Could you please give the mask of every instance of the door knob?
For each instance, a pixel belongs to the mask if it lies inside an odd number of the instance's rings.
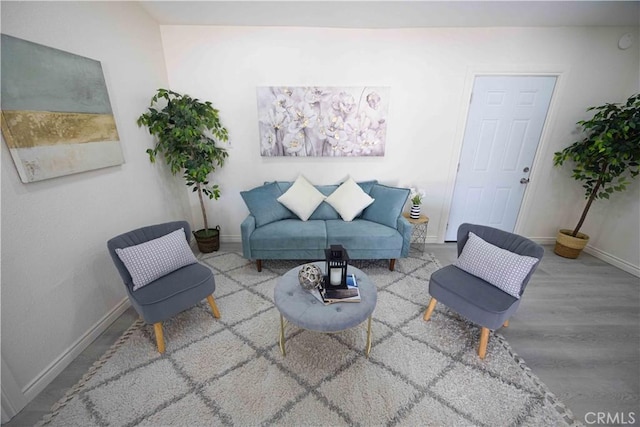
[[[529,183],[530,179],[529,181],[529,178],[521,178],[520,182],[521,184],[525,184]]]

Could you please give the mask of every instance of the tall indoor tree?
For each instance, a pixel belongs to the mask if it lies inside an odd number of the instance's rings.
[[[554,165],[562,165],[568,160],[573,166],[572,177],[582,183],[587,201],[577,225],[571,230],[559,230],[558,239],[568,242],[568,246],[562,242],[556,245],[556,253],[575,259],[588,240],[588,236],[580,232],[590,208],[595,199],[609,199],[613,193],[626,190],[630,179],[634,179],[639,173],[640,155],[640,93],[632,96],[623,104],[608,103],[597,107],[591,107],[586,111],[595,111],[591,119],[577,122],[585,136],[563,150],[554,154]],[[580,241],[567,240],[566,236]],[[573,247],[580,244],[583,247]]]
[[[228,131],[221,123],[218,110],[213,107],[211,102],[203,102],[188,95],[160,88],[152,98],[149,110],[137,119],[137,125],[147,127],[151,135],[155,136],[156,147],[145,150],[153,164],[160,155],[164,158],[173,174],[182,173],[187,186],[193,187],[193,191],[197,192],[203,217],[204,228],[193,233],[202,252],[210,252],[218,249],[219,242],[218,237],[219,227],[210,229],[204,202],[204,196],[217,200],[220,196],[219,185],[210,183],[209,177],[218,167],[222,167],[229,152],[217,143],[228,141]],[[203,238],[209,242],[202,244]],[[212,244],[212,238],[216,243]]]

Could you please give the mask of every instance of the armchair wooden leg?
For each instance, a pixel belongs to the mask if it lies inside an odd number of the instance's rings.
[[[432,297],[430,301],[426,311],[425,312],[423,319],[426,321],[430,320],[432,313],[435,308],[437,301],[436,299]]]
[[[154,329],[155,333],[158,352],[162,354],[163,353],[165,352],[165,345],[163,335],[163,331],[161,322],[156,322],[158,323],[154,323]]]
[[[257,258],[256,263],[257,271],[260,272],[262,271],[262,260],[258,259]]]
[[[389,269],[390,271],[394,271],[396,259],[390,259],[389,265]]]
[[[487,347],[489,335],[489,329],[484,327],[482,327],[481,331],[480,342],[478,350],[478,354],[480,358],[481,359],[485,359]]]
[[[503,323],[503,327],[505,327],[505,328],[509,326],[509,320],[507,320]]]
[[[207,298],[208,303],[215,318],[221,318],[220,313],[214,299],[213,295],[208,295]]]

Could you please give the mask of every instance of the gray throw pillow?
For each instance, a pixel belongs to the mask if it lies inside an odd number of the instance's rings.
[[[132,278],[134,291],[180,268],[198,262],[186,241],[184,227],[164,236],[137,245],[115,249],[116,253],[124,264]]]
[[[520,292],[523,281],[533,267],[539,260],[534,257],[520,255],[498,247],[487,242],[472,232],[469,232],[469,237],[455,265],[461,269],[484,280],[516,298],[520,298]]]

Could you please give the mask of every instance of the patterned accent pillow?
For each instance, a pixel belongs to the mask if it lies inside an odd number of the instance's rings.
[[[277,198],[277,201],[281,203],[287,208],[294,213],[303,221],[307,221],[321,203],[325,200],[325,196],[301,175],[300,175],[293,184],[284,194]]]
[[[350,176],[346,181],[341,184],[334,192],[325,199],[325,202],[332,206],[340,215],[344,221],[352,221],[358,215],[368,206],[374,202],[374,199],[369,196]]]
[[[133,291],[137,290],[159,278],[187,265],[198,262],[185,239],[184,227],[179,229],[159,238],[148,241],[144,243],[115,250],[129,272],[133,280]]]
[[[469,231],[469,237],[460,256],[455,264],[459,268],[490,283],[507,293],[519,299],[522,283],[533,267],[539,260],[533,257],[519,255],[491,244]]]

